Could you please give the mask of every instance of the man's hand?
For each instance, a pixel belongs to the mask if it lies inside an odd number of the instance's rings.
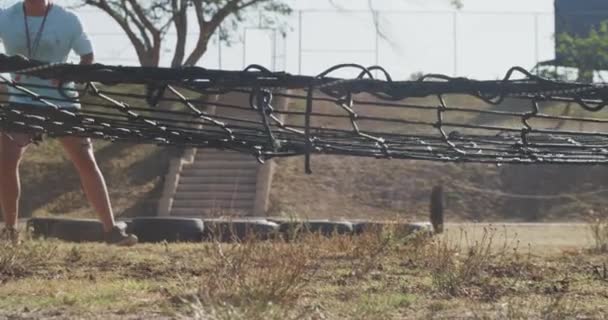
[[[84,55],[80,57],[80,65],[90,65],[94,63],[94,55],[93,53],[89,53],[91,54]],[[60,85],[60,81],[56,79],[52,79],[51,82],[52,86],[57,87],[61,86]]]

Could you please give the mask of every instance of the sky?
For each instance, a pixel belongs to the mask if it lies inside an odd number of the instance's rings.
[[[206,67],[238,70],[249,64],[260,64],[272,69],[310,75],[316,75],[332,65],[343,63],[356,63],[368,66],[378,64],[386,68],[396,79],[406,79],[416,73],[438,73],[487,79],[501,78],[509,67],[517,65],[530,69],[539,61],[548,60],[554,58],[554,9],[552,0],[463,0],[464,8],[455,11],[448,0],[372,0],[372,8],[378,12],[380,35],[376,31],[367,0],[289,0],[295,12],[284,20],[286,38],[282,38],[280,30],[258,30],[256,13],[250,13],[251,21],[238,31],[233,44],[218,47],[215,39],[199,65]],[[91,8],[77,9],[95,45],[97,58],[100,63],[127,65],[137,64],[136,56],[128,40],[114,22],[102,12]],[[171,61],[173,38],[171,34],[163,51],[162,64],[166,66]],[[193,31],[188,39],[191,45],[197,38]],[[350,72],[338,75],[348,77]]]

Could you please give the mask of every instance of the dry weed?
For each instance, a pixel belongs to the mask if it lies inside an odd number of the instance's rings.
[[[55,255],[57,248],[55,244],[49,242],[35,241],[27,241],[18,246],[6,245],[0,245],[0,283],[8,279],[24,277],[31,274],[37,270],[44,268]]]
[[[482,237],[478,241],[470,242],[466,232],[461,231],[460,239],[455,241],[444,238],[437,238],[428,245],[424,263],[430,271],[433,285],[440,294],[451,296],[467,296],[476,295],[492,300],[501,294],[501,288],[492,282],[493,270],[507,268],[512,269],[515,262],[520,262],[521,258],[518,253],[518,244],[508,242],[505,236],[505,241],[501,246],[496,247],[497,229],[493,228],[484,228]]]
[[[491,314],[492,318],[520,320],[529,319],[545,319],[549,320],[558,319],[566,319],[583,318],[581,312],[578,308],[575,300],[570,298],[565,293],[548,297],[529,297],[524,299],[519,297],[510,298],[505,302],[499,305],[497,309]]]
[[[307,285],[316,268],[314,259],[317,255],[315,243],[306,243],[295,245],[279,241],[265,241],[250,240],[239,243],[231,244],[223,244],[217,243],[208,247],[207,258],[211,269],[205,274],[199,294],[201,307],[214,310],[210,313],[215,315],[219,318],[238,318],[237,313],[248,319],[257,317],[273,318],[283,311],[289,313],[289,309],[281,308],[295,303],[304,292],[303,288]],[[281,314],[281,319],[287,316]]]
[[[594,246],[591,250],[598,253],[604,253],[608,252],[608,215],[604,212],[599,212],[591,211],[589,214],[589,227],[592,237],[594,241]]]
[[[361,279],[368,275],[375,270],[381,270],[388,257],[405,254],[411,256],[410,251],[417,252],[421,250],[429,240],[429,234],[424,232],[418,232],[412,233],[411,230],[405,230],[404,224],[396,223],[386,222],[383,224],[370,228],[361,234],[356,236],[335,236],[331,238],[318,237],[315,241],[320,243],[324,257],[328,259],[347,261],[351,271],[347,276],[354,279]]]

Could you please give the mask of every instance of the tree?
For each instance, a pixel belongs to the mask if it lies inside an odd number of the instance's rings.
[[[222,39],[226,40],[229,36],[229,29],[219,28],[224,23],[229,21],[233,29],[238,22],[244,21],[244,12],[253,9],[257,10],[261,13],[260,21],[267,26],[276,23],[276,19],[272,19],[270,15],[285,14],[290,13],[290,7],[282,0],[79,0],[81,5],[87,5],[95,7],[105,12],[122,28],[132,44],[137,54],[141,66],[158,66],[160,62],[161,48],[169,30],[173,27],[176,33],[177,40],[173,54],[171,66],[195,65],[204,55],[213,36],[217,32],[221,32]],[[189,19],[190,15],[195,15],[198,28],[198,35],[194,48],[190,52],[186,52]]]
[[[168,31],[173,27],[176,33],[177,40],[174,48],[171,66],[195,65],[203,56],[206,52],[213,35],[220,31],[220,37],[224,42],[230,39],[231,33],[244,18],[244,12],[256,10],[260,16],[259,21],[265,27],[270,27],[277,24],[277,15],[289,14],[291,10],[286,0],[73,0],[80,5],[86,5],[95,7],[105,12],[121,27],[134,47],[139,61],[142,66],[159,66],[161,50]],[[188,25],[190,16],[195,16],[198,27],[198,36],[193,50],[187,53]],[[463,5],[463,0],[449,0],[453,8],[460,9]],[[228,28],[219,28],[225,24]],[[371,8],[372,1],[368,0]]]
[[[561,65],[570,67],[574,67],[578,69],[578,81],[588,83],[593,82],[595,71],[600,70],[608,70],[608,21],[604,21],[597,29],[592,29],[586,37],[575,36],[565,33],[557,35],[557,54],[561,57],[561,61],[556,61]]]

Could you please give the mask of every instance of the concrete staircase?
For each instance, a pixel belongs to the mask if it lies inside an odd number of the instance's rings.
[[[251,155],[228,151],[223,151],[212,149],[188,149],[182,159],[173,160],[165,180],[164,194],[159,203],[158,215],[163,216],[198,217],[206,217],[233,214],[244,216],[250,215],[261,216],[266,215],[274,162],[270,161],[262,165]],[[253,111],[216,106],[209,112],[221,117],[259,121],[259,115]],[[220,104],[236,105],[244,107],[249,106],[249,95],[234,93],[222,97],[216,101]],[[287,99],[281,99],[272,105],[276,108],[286,109]],[[237,120],[229,120],[221,119],[221,121],[234,124],[244,125]]]
[[[195,217],[230,214],[249,215],[264,215],[267,208],[267,200],[269,188],[270,170],[271,164],[260,165],[252,156],[231,152],[207,149],[205,150],[196,150],[190,163],[184,163],[179,174],[179,181],[175,190],[168,215],[176,216]]]

